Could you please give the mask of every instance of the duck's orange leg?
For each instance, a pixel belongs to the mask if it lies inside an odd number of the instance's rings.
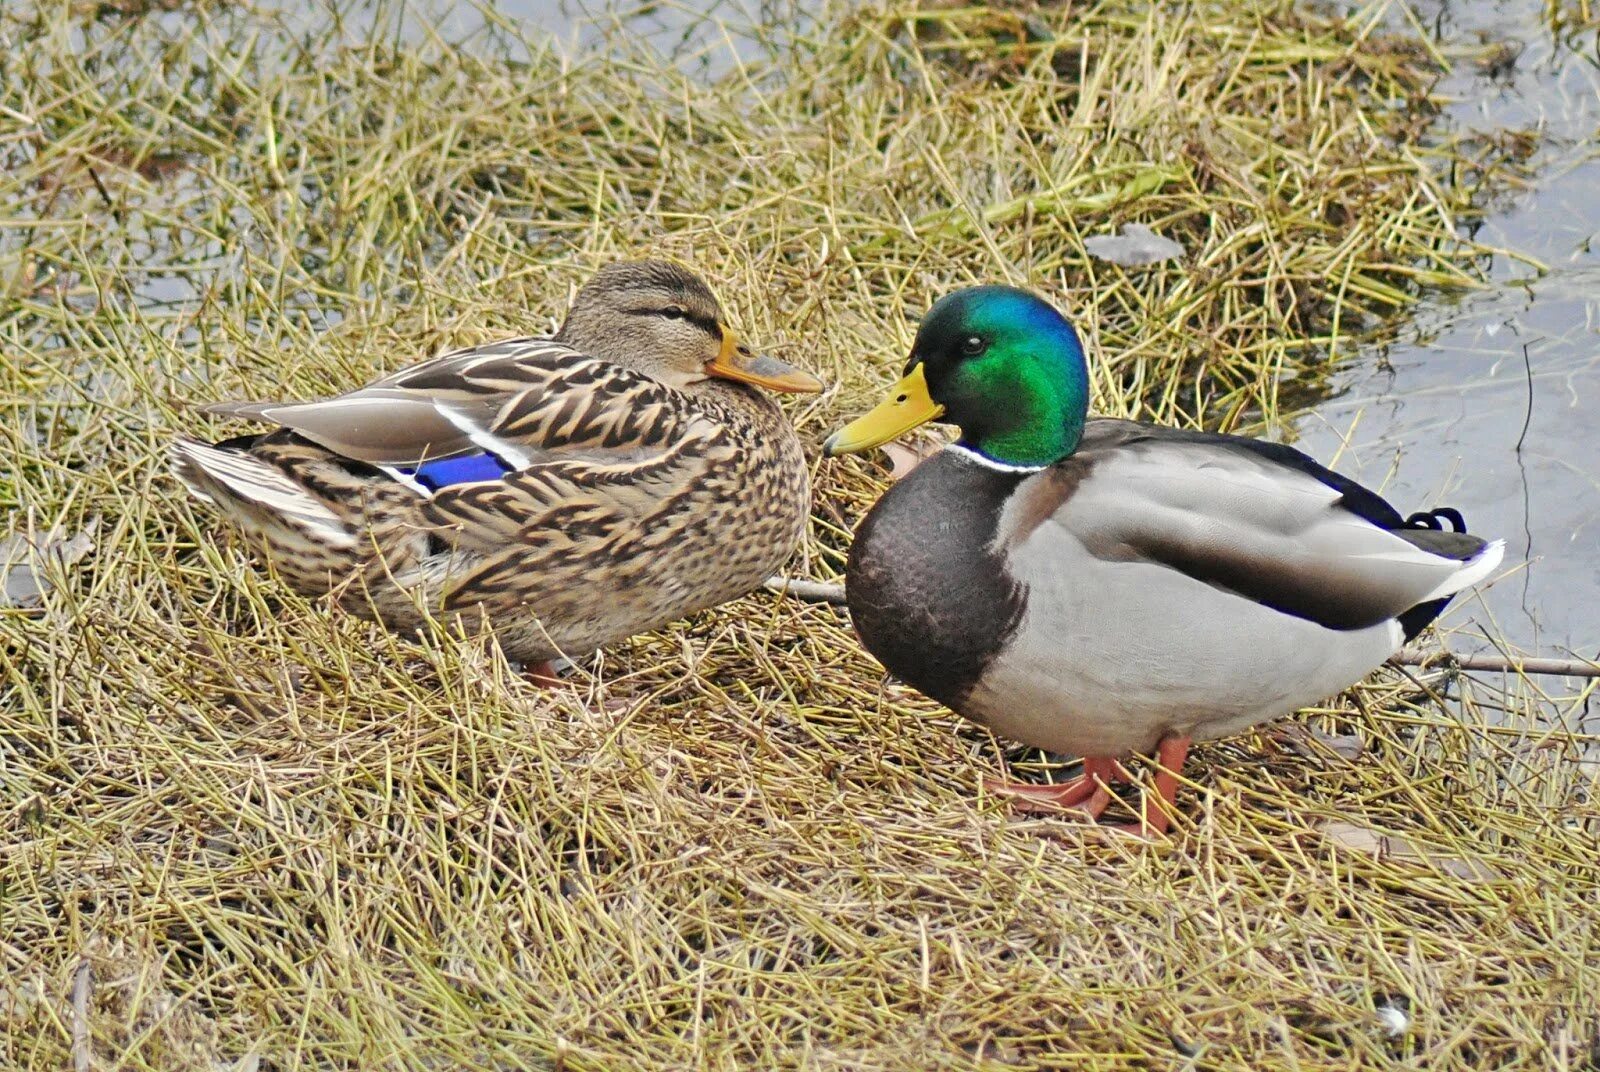
[[[544,661],[525,668],[523,674],[526,680],[538,687],[547,688],[561,685],[563,680],[556,671],[551,661]]]
[[[1191,743],[1191,737],[1173,734],[1163,738],[1158,744],[1156,772],[1154,778],[1154,794],[1145,794],[1141,819],[1138,823],[1118,824],[1115,828],[1147,837],[1162,835],[1167,831],[1175,804],[1178,776]]]
[[[1117,761],[1108,757],[1084,757],[1083,773],[1077,778],[1059,785],[1042,785],[1027,783],[1014,783],[985,779],[985,787],[992,792],[1011,798],[1017,810],[1039,812],[1055,812],[1070,808],[1079,808],[1092,819],[1097,818],[1110,803],[1110,794],[1107,787],[1110,783],[1127,779],[1127,773]]]

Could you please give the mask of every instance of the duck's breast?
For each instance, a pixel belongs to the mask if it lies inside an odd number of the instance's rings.
[[[1005,502],[1026,474],[997,472],[946,450],[930,458],[885,493],[858,528],[850,554],[846,583],[847,599],[857,633],[868,650],[893,674],[935,699],[961,711],[966,694],[1013,633],[1022,613],[1022,592],[991,547]]]

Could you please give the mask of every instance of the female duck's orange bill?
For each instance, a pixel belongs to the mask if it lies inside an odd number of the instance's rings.
[[[727,326],[722,326],[722,344],[719,353],[705,367],[709,375],[745,382],[775,391],[799,393],[819,393],[824,385],[817,377],[769,356],[754,353],[740,343],[736,335]]]

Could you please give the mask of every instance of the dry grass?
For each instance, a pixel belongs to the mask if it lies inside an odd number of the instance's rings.
[[[973,10],[841,12],[705,88],[637,51],[565,65],[540,45],[481,38],[469,52],[354,29],[292,30],[252,4],[6,4],[0,87],[0,356],[0,501],[14,528],[97,527],[96,548],[37,609],[0,611],[0,1066],[79,1069],[426,1068],[714,1069],[1598,1067],[1600,984],[1595,738],[1575,732],[1593,694],[1543,696],[1525,682],[1383,675],[1311,720],[1366,741],[1355,761],[1259,735],[1199,750],[1175,841],[1148,847],[1006,813],[975,786],[1001,759],[996,743],[883,677],[835,611],[759,595],[606,653],[570,693],[533,691],[493,653],[444,635],[397,639],[285,593],[166,478],[161,453],[193,401],[330,392],[448,345],[544,326],[596,264],[646,250],[702,265],[749,334],[840,385],[790,410],[810,443],[887,381],[910,335],[905,316],[953,286],[980,279],[1028,280],[1068,302],[1098,346],[1098,407],[1164,421],[1271,427],[1283,379],[1314,381],[1336,339],[1402,308],[1420,284],[1471,284],[1471,255],[1454,226],[1509,176],[1491,149],[1440,144],[1429,130],[1428,86],[1443,62],[1386,7],[1338,21],[1271,3],[1204,3],[1164,17],[1116,1],[1020,17]],[[796,573],[832,578],[848,531],[882,485],[881,470],[853,460],[817,466],[817,522]],[[1084,257],[1081,237],[1145,221],[1190,249],[1186,264],[1125,271]],[[1329,837],[1330,821],[1397,834],[1383,855]],[[1382,1003],[1405,1006],[1407,1025],[1386,1033]]]

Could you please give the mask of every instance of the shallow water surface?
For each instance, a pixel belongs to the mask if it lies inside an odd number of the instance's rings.
[[[1571,650],[1591,658],[1600,652],[1600,517],[1600,437],[1593,410],[1600,397],[1600,228],[1600,161],[1593,136],[1600,123],[1600,76],[1592,27],[1570,41],[1542,21],[1540,3],[1511,0],[1501,3],[1424,5],[1447,40],[1473,41],[1482,36],[1523,49],[1510,70],[1490,71],[1464,63],[1439,89],[1456,100],[1441,121],[1458,130],[1487,133],[1542,129],[1534,187],[1492,213],[1475,237],[1503,251],[1490,266],[1491,287],[1465,296],[1431,295],[1412,314],[1398,342],[1357,350],[1334,375],[1335,395],[1294,421],[1299,447],[1384,490],[1404,512],[1444,503],[1462,510],[1472,531],[1507,540],[1507,567],[1525,566],[1448,611],[1443,624],[1488,631],[1526,649]],[[1543,272],[1517,257],[1542,262]]]

